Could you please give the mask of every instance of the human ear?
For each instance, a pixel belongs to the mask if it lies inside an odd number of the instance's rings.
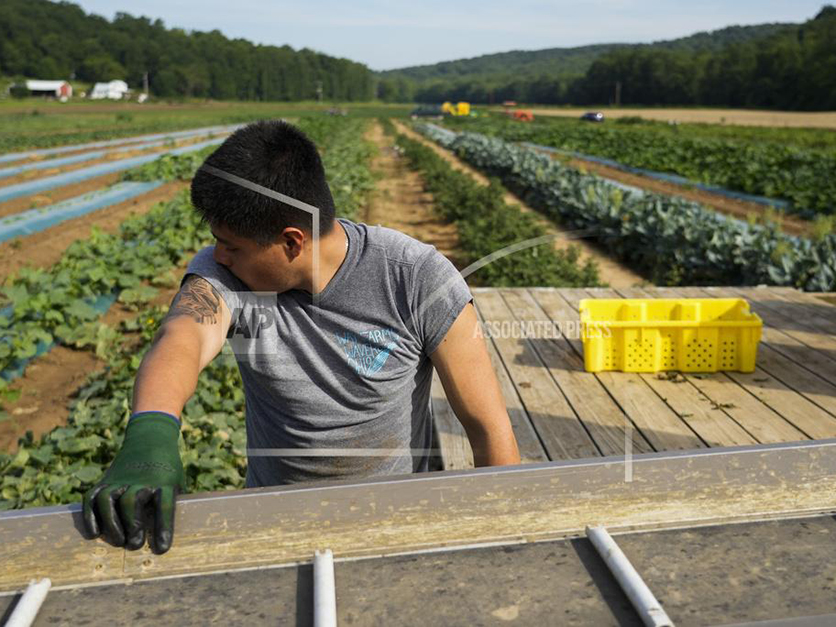
[[[282,244],[291,259],[301,254],[303,248],[306,242],[307,238],[305,234],[302,230],[295,227],[286,227],[282,233]]]

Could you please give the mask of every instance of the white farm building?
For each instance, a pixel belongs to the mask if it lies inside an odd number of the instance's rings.
[[[114,81],[96,83],[88,96],[92,99],[122,99],[129,91],[127,83],[121,80],[112,80]]]

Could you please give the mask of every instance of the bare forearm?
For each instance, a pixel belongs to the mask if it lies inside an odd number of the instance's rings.
[[[143,360],[135,378],[133,408],[133,412],[152,411],[161,411],[179,416],[185,404],[195,391],[200,370],[200,359],[199,348],[196,343],[185,338],[173,336],[162,330]]]
[[[486,466],[515,465],[521,462],[516,440],[510,425],[510,421],[506,415],[494,421],[489,428],[485,428],[481,422],[474,422],[464,427],[473,452],[475,466],[480,467]]]

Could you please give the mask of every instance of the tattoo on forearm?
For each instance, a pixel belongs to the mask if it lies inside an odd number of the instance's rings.
[[[220,304],[220,294],[208,281],[197,276],[190,276],[173,300],[166,318],[172,318],[184,315],[192,317],[198,324],[217,324],[219,320]]]

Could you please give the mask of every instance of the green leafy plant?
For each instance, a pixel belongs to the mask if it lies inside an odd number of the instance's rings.
[[[498,177],[531,206],[563,225],[594,230],[598,241],[613,253],[659,284],[702,285],[787,285],[815,291],[830,291],[836,288],[836,235],[827,235],[816,241],[779,233],[774,224],[757,225],[726,217],[690,201],[656,194],[624,192],[619,202],[613,202],[614,186],[607,181],[564,166],[539,153],[498,139],[470,133],[451,135],[424,125],[417,128],[452,150],[467,162],[489,175]]]
[[[48,345],[55,341],[78,348],[95,347],[103,351],[102,337],[92,338],[90,328],[79,328],[101,315],[90,303],[105,296],[119,295],[120,302],[134,309],[148,302],[154,295],[153,289],[142,283],[172,284],[178,280],[171,276],[172,269],[188,259],[194,252],[212,242],[211,233],[191,206],[187,191],[183,191],[171,201],[157,204],[146,214],[127,219],[116,234],[109,234],[94,228],[89,239],[77,241],[69,247],[59,262],[48,269],[25,269],[7,278],[0,290],[0,328],[4,332],[0,344],[0,372],[5,371],[36,355],[39,345]],[[314,138],[323,153],[329,182],[332,186],[339,215],[354,217],[374,182],[368,165],[372,155],[371,147],[362,139],[367,120],[303,118],[300,126]],[[138,177],[177,171],[177,176],[192,176],[208,152],[173,161],[166,155],[139,170]]]
[[[123,325],[119,337],[108,353],[105,371],[91,376],[79,392],[66,425],[53,430],[36,441],[30,431],[20,442],[16,454],[0,453],[0,510],[78,501],[86,490],[94,485],[120,448],[130,411],[133,382],[143,354],[149,347],[158,323],[167,309],[156,307],[144,311]],[[246,470],[246,437],[244,425],[244,395],[235,359],[231,353],[222,353],[201,373],[196,393],[184,408],[181,451],[190,491],[217,490],[242,487]]]
[[[675,173],[691,180],[752,194],[790,201],[792,212],[810,219],[819,213],[830,214],[836,211],[836,150],[832,141],[824,149],[800,146],[783,140],[783,134],[765,134],[764,130],[745,133],[738,130],[718,136],[718,131],[691,125],[686,130],[678,126],[675,133],[664,125],[651,123],[629,124],[621,120],[612,125],[601,125],[548,121],[526,125],[496,117],[451,122],[455,128],[484,134],[515,142],[530,142],[584,154],[608,158],[629,166],[662,172]]]
[[[143,355],[149,347],[167,308],[144,306],[156,291],[147,285],[172,285],[179,280],[172,269],[212,239],[210,232],[199,220],[184,192],[173,200],[156,206],[146,217],[126,220],[117,236],[95,231],[89,240],[74,243],[59,263],[48,270],[23,270],[2,289],[11,308],[0,314],[0,327],[9,340],[0,342],[0,364],[35,352],[38,342],[57,340],[71,346],[95,351],[106,361],[105,371],[91,375],[74,400],[67,423],[36,439],[30,433],[20,439],[15,454],[0,453],[0,510],[75,502],[94,485],[119,450],[130,413],[134,380]],[[242,488],[246,471],[246,431],[244,421],[244,393],[234,355],[227,349],[201,372],[196,392],[182,411],[181,451],[189,492]],[[315,138],[324,153],[353,154],[356,161],[333,160],[328,177],[358,182],[343,191],[344,206],[359,208],[369,187],[362,183],[372,152],[368,147],[343,149],[342,145],[363,144],[364,121],[337,120],[321,125],[313,122]],[[119,291],[119,300],[141,311],[115,329],[98,321],[98,312],[83,297]],[[0,394],[6,387],[0,378]]]
[[[153,161],[124,172],[120,179],[124,181],[150,181],[161,180],[167,182],[178,180],[191,180],[197,170],[209,154],[215,150],[218,146],[208,146],[199,150],[180,154],[166,154]]]
[[[487,187],[479,184],[466,174],[453,170],[449,164],[427,147],[400,134],[396,143],[414,169],[420,172],[427,188],[433,195],[433,205],[443,218],[456,225],[466,264],[472,263],[513,244],[545,235],[545,231],[532,216],[506,204],[503,198],[504,191],[496,179]],[[564,251],[555,250],[549,241],[537,247],[525,249],[491,262],[472,275],[470,280],[481,285],[500,286],[600,286],[596,263],[590,259],[584,264],[579,263],[579,251],[576,246]]]

